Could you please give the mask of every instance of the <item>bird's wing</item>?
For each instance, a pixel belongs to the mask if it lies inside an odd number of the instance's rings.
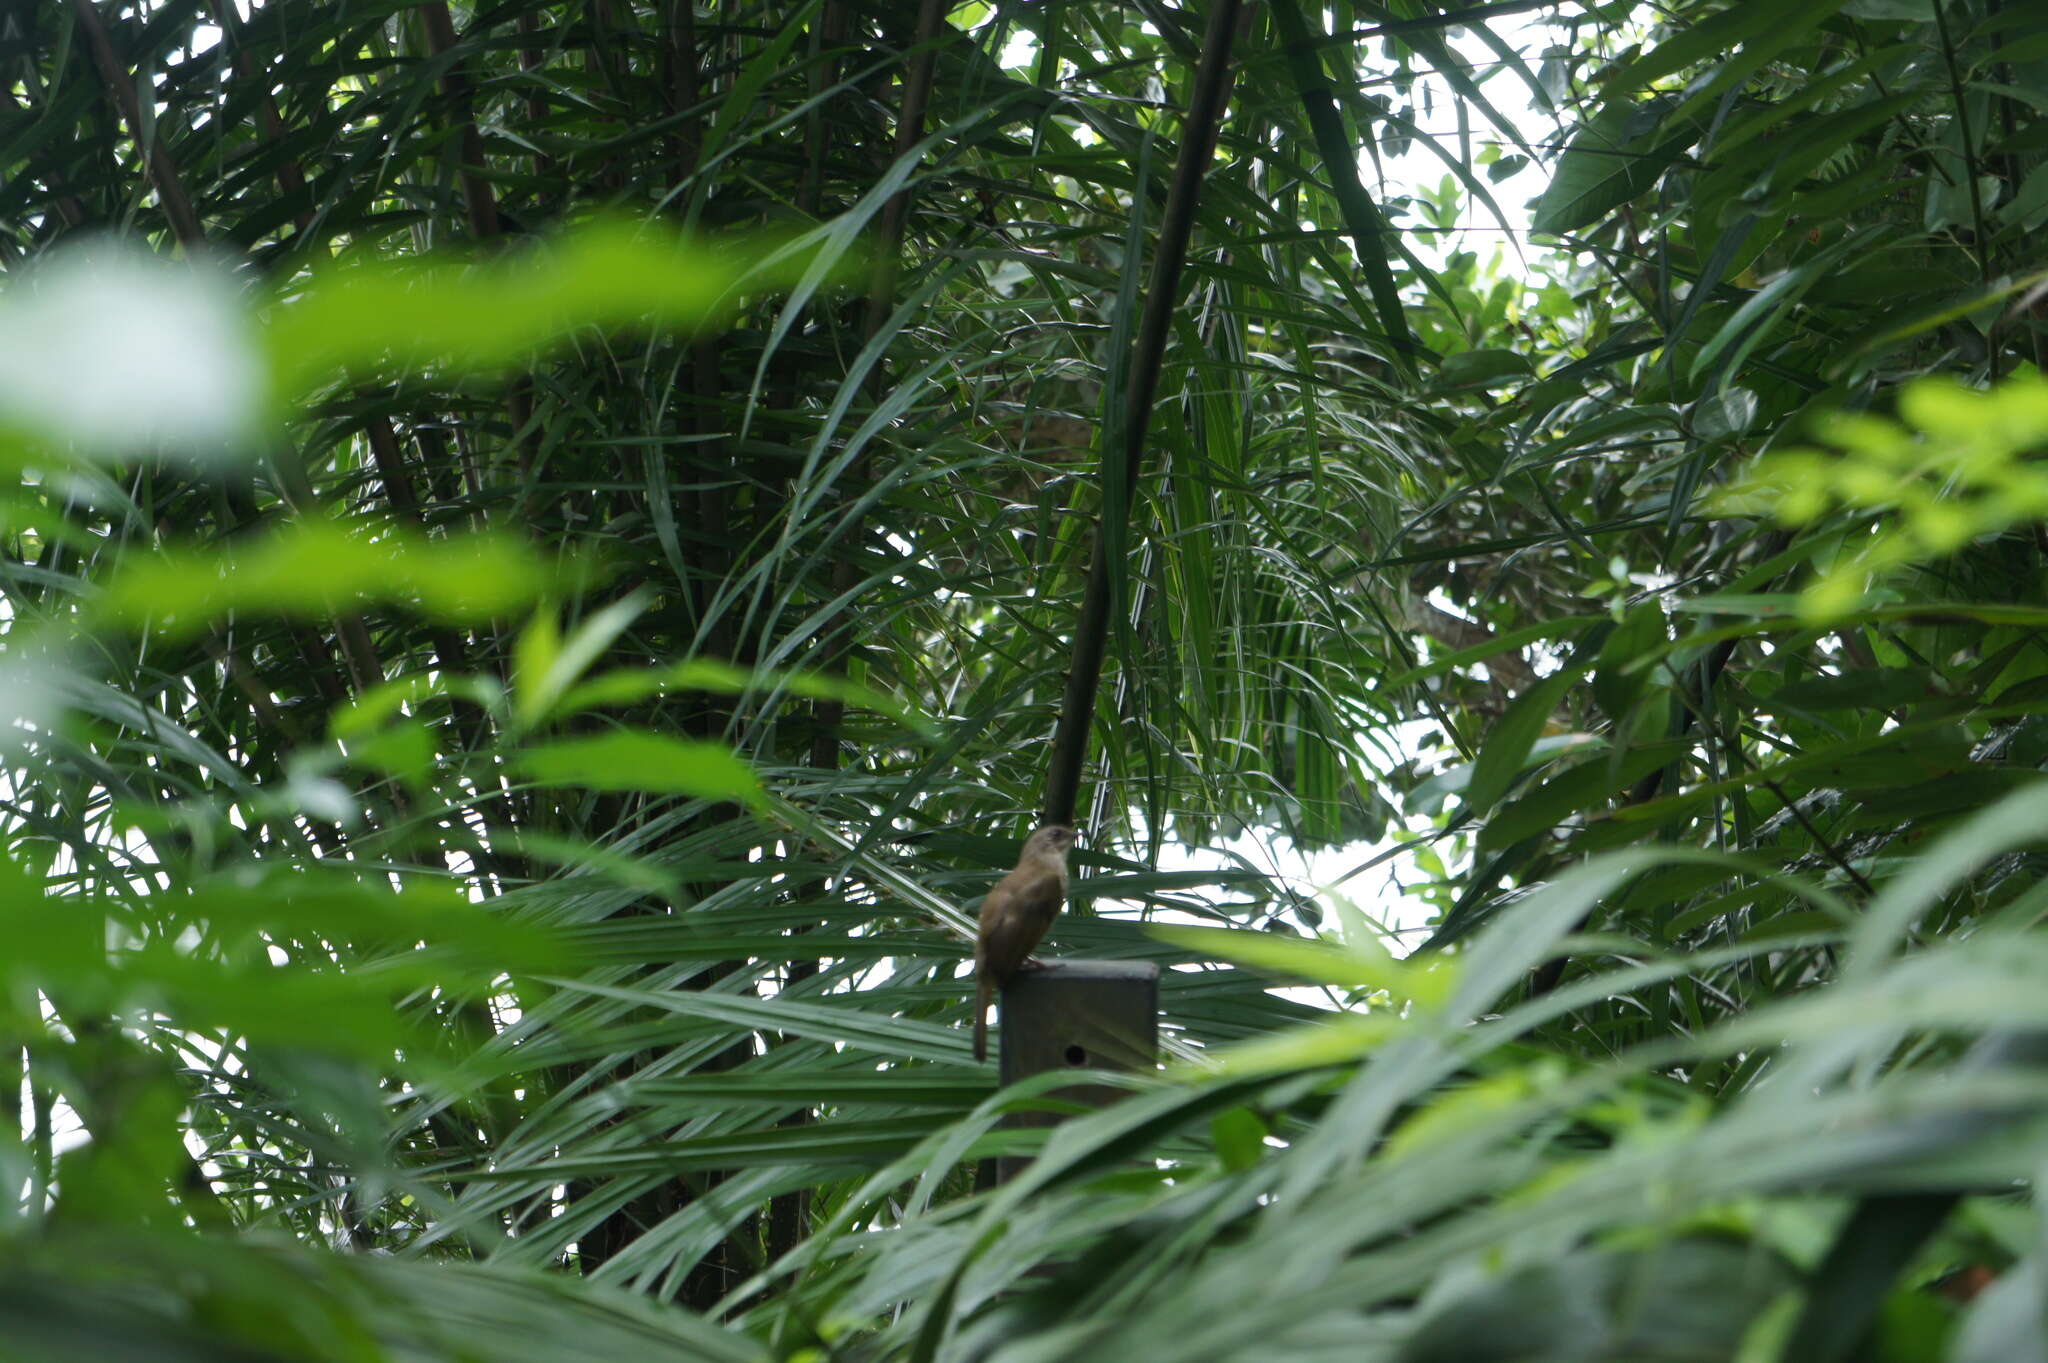
[[[985,936],[985,949],[981,963],[981,971],[1005,982],[1019,967],[1043,934],[1032,930],[1033,926],[1027,918],[1011,918],[993,926]]]
[[[1063,887],[1055,876],[1010,877],[992,891],[982,917],[980,958],[995,964],[1000,974],[1012,971],[1039,944],[1064,901]]]

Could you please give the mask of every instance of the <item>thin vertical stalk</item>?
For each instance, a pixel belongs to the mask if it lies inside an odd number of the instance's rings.
[[[1230,58],[1240,7],[1239,0],[1217,0],[1210,13],[1191,93],[1178,159],[1163,212],[1156,255],[1139,327],[1130,356],[1122,417],[1123,513],[1127,519],[1142,481],[1146,441],[1169,333],[1172,328],[1201,185],[1212,158],[1231,84]],[[1119,602],[1110,553],[1111,528],[1106,522],[1098,529],[1047,776],[1043,814],[1045,823],[1073,823],[1110,626]]]
[[[442,77],[442,88],[454,106],[461,161],[459,170],[471,234],[479,241],[497,237],[502,229],[494,193],[482,173],[486,160],[475,114],[473,91],[467,74],[459,63],[452,63]],[[457,37],[448,6],[440,0],[418,6],[432,55],[442,57],[457,44]]]

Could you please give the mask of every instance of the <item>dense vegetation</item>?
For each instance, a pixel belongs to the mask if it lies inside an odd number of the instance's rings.
[[[21,1127],[0,1138],[0,1356],[204,1359],[1935,1359],[2048,1357],[2035,1177],[2048,1150],[2047,913],[2048,509],[2048,13],[2000,0],[1428,4],[669,2],[0,4],[0,679],[8,723],[0,797],[0,1090],[20,1094]],[[1059,954],[1160,962],[1169,1068],[1052,1135],[997,1126],[1046,1083],[1004,1091],[967,1056],[966,913],[1043,810],[1086,829]],[[1341,892],[1317,894],[1236,854],[1262,842],[1358,850]],[[1424,153],[1442,165],[1434,189],[1379,173]],[[985,1159],[1039,1153],[1010,1183],[977,1180]]]

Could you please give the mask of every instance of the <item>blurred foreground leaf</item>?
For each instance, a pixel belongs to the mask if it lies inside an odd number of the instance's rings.
[[[410,257],[324,266],[278,295],[262,330],[281,399],[289,400],[340,371],[356,377],[433,366],[454,374],[498,371],[586,328],[696,328],[712,324],[736,310],[747,294],[778,291],[804,276],[812,254],[793,240],[693,240],[659,223],[598,219],[478,261]]]
[[[414,608],[430,619],[461,623],[488,620],[524,606],[544,592],[562,589],[579,580],[579,570],[512,536],[483,533],[438,539],[403,530],[372,535],[327,522],[313,522],[286,528],[262,540],[225,550],[163,550],[127,561],[105,586],[96,610],[107,622],[181,638],[193,636],[223,616],[246,611],[316,621],[369,605],[391,604]]]
[[[532,745],[521,751],[514,768],[535,783],[546,786],[572,786],[601,791],[632,791],[731,800],[758,807],[764,802],[762,788],[752,769],[729,749],[715,743],[682,740],[643,731],[616,729],[601,734]]]

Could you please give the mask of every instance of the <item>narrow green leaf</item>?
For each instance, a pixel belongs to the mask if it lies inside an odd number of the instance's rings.
[[[631,704],[673,692],[701,692],[738,696],[765,692],[816,699],[830,699],[890,716],[914,731],[928,735],[936,732],[929,718],[876,689],[847,680],[809,672],[744,668],[715,659],[697,658],[659,668],[615,668],[565,690],[552,713],[563,717],[592,709]]]
[[[1890,710],[1948,696],[1930,668],[1878,668],[1852,670],[1833,675],[1807,678],[1782,687],[1760,701],[1760,707],[1766,711],[1851,709]]]
[[[1365,272],[1383,331],[1392,343],[1397,361],[1412,366],[1416,347],[1392,273],[1392,234],[1381,211],[1371,198],[1359,176],[1357,149],[1346,135],[1320,56],[1320,31],[1312,35],[1298,0],[1274,0],[1272,12],[1286,49],[1287,65],[1349,232],[1360,268]]]
[[[1471,778],[1464,792],[1465,807],[1479,816],[1489,811],[1523,771],[1535,742],[1542,734],[1567,690],[1577,679],[1577,670],[1566,668],[1540,681],[1512,703],[1492,728],[1474,764]]]

